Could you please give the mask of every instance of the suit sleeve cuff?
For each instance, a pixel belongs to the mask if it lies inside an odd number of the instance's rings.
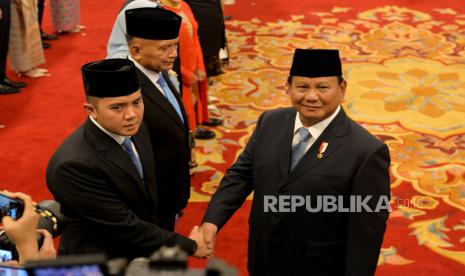
[[[178,245],[185,251],[190,255],[193,255],[197,250],[197,243],[193,240],[183,236],[177,234],[176,243]]]

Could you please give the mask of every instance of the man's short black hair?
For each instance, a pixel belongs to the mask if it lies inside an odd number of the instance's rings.
[[[133,36],[132,36],[128,34],[124,35],[126,36],[126,38],[128,45],[130,45],[133,39]]]

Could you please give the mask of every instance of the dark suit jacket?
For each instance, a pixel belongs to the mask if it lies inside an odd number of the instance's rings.
[[[6,65],[7,57],[9,42],[11,14],[10,10],[11,10],[10,6],[11,6],[10,0],[0,0],[0,9],[2,13],[2,17],[0,20],[0,82],[6,77]]]
[[[61,237],[59,255],[96,253],[103,252],[112,257],[125,257],[132,258],[140,256],[148,256],[165,243],[177,243],[191,253],[195,247],[195,242],[187,238],[160,228],[155,224],[157,208],[157,190],[155,176],[153,168],[155,167],[147,132],[142,126],[138,133],[132,138],[140,157],[144,172],[144,179],[142,180],[124,149],[113,139],[102,131],[88,119],[85,123],[69,136],[57,150],[50,160],[46,171],[47,184],[50,191],[61,205],[63,214],[67,217],[65,229]]]
[[[258,121],[256,128],[245,149],[223,179],[218,190],[214,195],[205,214],[204,221],[212,222],[221,228],[240,205],[253,190],[254,196],[249,222],[249,245],[248,268],[251,275],[351,275],[355,276],[374,275],[388,216],[388,211],[373,213],[339,213],[307,212],[304,207],[293,213],[284,213],[264,212],[264,196],[297,195],[310,196],[315,200],[316,195],[343,195],[345,200],[351,195],[372,195],[374,200],[368,204],[371,208],[381,195],[389,197],[390,191],[389,169],[390,159],[387,146],[349,118],[342,109],[304,156],[290,174],[289,167],[294,126],[296,112],[294,107],[265,112]],[[322,159],[317,158],[318,150],[323,141],[330,143]]]
[[[190,151],[188,143],[188,135],[187,117],[182,104],[180,96],[176,93],[174,93],[179,104],[184,118],[184,124],[181,120],[175,110],[166,98],[150,80],[139,70],[137,70],[145,108],[144,117],[144,121],[149,130],[153,152],[155,157],[156,175],[158,191],[158,199],[159,215],[164,223],[166,221],[163,216],[168,216],[173,217],[173,225],[163,225],[167,228],[174,227],[174,214],[184,209],[187,204],[190,194],[190,179],[188,163],[190,159]],[[166,71],[164,77],[172,91],[177,91],[170,81]]]

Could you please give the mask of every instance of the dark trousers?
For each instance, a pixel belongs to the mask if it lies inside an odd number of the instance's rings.
[[[5,4],[7,5],[0,5],[0,9],[2,10],[2,17],[0,20],[0,81],[1,81],[5,78],[6,74],[6,65],[8,49],[9,42],[10,26],[10,9],[11,11],[10,3]]]
[[[42,23],[44,11],[44,4],[45,0],[38,0],[38,20],[40,28],[41,32],[42,30]]]

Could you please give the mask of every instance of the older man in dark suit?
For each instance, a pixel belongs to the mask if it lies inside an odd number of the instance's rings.
[[[182,211],[187,204],[190,194],[190,178],[189,169],[190,151],[188,141],[189,132],[186,115],[179,92],[170,80],[169,73],[177,57],[178,37],[181,21],[181,17],[170,11],[157,8],[139,8],[126,11],[126,27],[128,36],[129,54],[128,58],[135,63],[141,87],[141,92],[144,100],[145,108],[144,121],[148,128],[155,158],[159,200],[159,225],[168,230],[174,230],[176,215]]]
[[[188,238],[160,228],[157,223],[157,184],[155,174],[155,164],[148,134],[142,123],[144,107],[134,64],[125,58],[93,62],[85,65],[82,69],[87,101],[83,106],[89,115],[88,120],[66,139],[49,161],[46,173],[47,186],[61,206],[63,214],[67,217],[67,223],[60,242],[59,255],[95,253],[105,253],[110,257],[120,257],[133,258],[141,256],[148,256],[164,244],[178,244],[186,251],[199,257],[205,256],[207,252],[201,235],[195,227]]]
[[[256,128],[245,149],[223,179],[206,212],[202,228],[208,245],[213,246],[216,233],[242,204],[248,195],[253,191],[254,195],[249,223],[249,245],[248,268],[251,275],[346,275],[358,276],[374,274],[388,218],[390,189],[389,170],[390,159],[388,147],[347,116],[340,105],[344,99],[346,83],[342,76],[341,64],[338,50],[296,49],[288,83],[289,93],[293,107],[264,112],[258,121]]]

